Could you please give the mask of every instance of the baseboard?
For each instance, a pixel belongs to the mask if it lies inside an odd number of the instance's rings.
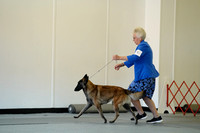
[[[68,108],[20,108],[16,109],[16,108],[14,109],[0,109],[0,114],[27,114],[42,113],[68,113]],[[148,107],[143,107],[143,110],[146,111],[150,111]],[[136,111],[135,107],[132,107],[133,110]]]
[[[17,109],[0,109],[0,114],[25,114],[40,113],[68,113],[68,109],[66,108],[21,108]]]

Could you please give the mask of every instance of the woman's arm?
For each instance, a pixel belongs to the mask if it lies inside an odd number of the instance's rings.
[[[123,56],[115,55],[113,56],[113,60],[123,60],[127,61],[128,60],[127,56]],[[120,64],[115,65],[115,70],[119,70],[120,68],[124,66],[124,63],[120,63]]]

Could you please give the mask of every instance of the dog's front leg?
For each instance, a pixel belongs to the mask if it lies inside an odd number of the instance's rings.
[[[78,115],[79,116],[74,116],[74,118],[79,118],[83,113],[89,109],[92,105],[89,101],[83,109],[82,109]]]

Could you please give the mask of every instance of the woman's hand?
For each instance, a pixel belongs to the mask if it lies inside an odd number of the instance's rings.
[[[127,61],[128,60],[127,56],[125,56],[113,55],[113,60],[123,60]]]
[[[115,65],[115,70],[117,70],[117,71],[122,67],[124,66],[124,63],[120,63],[120,64]]]
[[[121,57],[117,55],[113,55],[113,60],[119,60],[120,58]]]

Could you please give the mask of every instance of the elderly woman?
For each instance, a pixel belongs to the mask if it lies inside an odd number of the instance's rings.
[[[118,64],[115,66],[115,70],[119,70],[121,67],[125,66],[129,68],[130,67],[134,65],[134,68],[135,78],[130,85],[128,89],[129,90],[134,93],[137,92],[143,92],[143,94],[142,98],[151,111],[153,115],[153,117],[151,120],[147,120],[147,123],[159,123],[163,121],[161,115],[160,117],[157,111],[153,100],[152,99],[153,94],[155,89],[155,78],[159,76],[159,74],[155,68],[153,64],[153,55],[152,50],[148,43],[144,41],[146,37],[146,33],[144,29],[140,27],[139,27],[134,30],[133,35],[133,40],[137,46],[134,54],[127,56],[123,56],[115,55],[113,56],[113,60],[124,60],[125,62]],[[143,110],[139,100],[133,100],[132,98],[132,102],[136,109],[138,113],[136,117],[137,117],[138,120],[147,118],[146,114]],[[134,120],[133,118],[130,120]]]

